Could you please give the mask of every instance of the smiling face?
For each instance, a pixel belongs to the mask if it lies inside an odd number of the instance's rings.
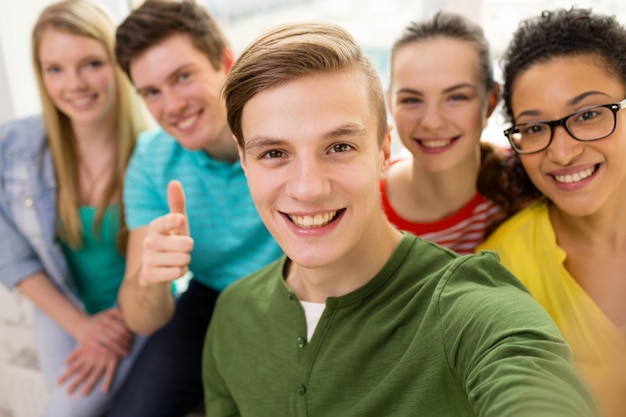
[[[194,46],[189,35],[180,33],[172,35],[157,43],[132,60],[130,64],[130,74],[137,90],[144,100],[153,116],[160,126],[186,148],[191,150],[204,149],[210,154],[217,157],[231,150],[236,152],[226,121],[226,113],[224,104],[220,97],[220,86],[232,64],[229,53],[225,52],[222,67],[217,71],[206,56]]]
[[[615,132],[606,138],[591,142],[576,141],[561,126],[554,129],[552,142],[547,149],[537,153],[520,156],[527,173],[537,188],[551,200],[560,210],[573,216],[587,216],[595,213],[612,202],[621,202],[626,194],[626,112],[620,110],[617,114],[617,122]],[[625,88],[617,77],[608,73],[595,56],[556,57],[544,63],[535,64],[520,74],[514,82],[511,92],[511,107],[516,123],[559,119],[579,110],[592,106],[619,102],[625,98]]]
[[[447,170],[464,163],[476,164],[478,148],[481,134],[489,115],[493,108],[489,108],[489,96],[482,81],[484,77],[479,72],[479,62],[477,52],[471,43],[445,37],[439,37],[406,44],[396,51],[392,66],[392,84],[388,102],[398,134],[406,148],[413,154],[415,161],[428,170],[434,172]],[[497,91],[494,96],[493,105],[497,100]]]
[[[113,115],[116,98],[116,87],[114,75],[114,69],[104,45],[95,39],[58,30],[51,28],[47,28],[42,35],[38,54],[44,87],[54,105],[69,118],[75,127],[106,123],[110,122]]]
[[[265,224],[287,255],[297,264],[306,268],[316,268],[361,260],[377,245],[386,246],[380,230],[387,224],[381,209],[378,185],[388,156],[388,141],[381,147],[377,139],[377,117],[368,94],[366,77],[361,73],[353,70],[301,77],[261,92],[251,98],[245,105],[242,116],[242,129],[245,142],[245,150],[240,149],[242,162],[254,202]]]

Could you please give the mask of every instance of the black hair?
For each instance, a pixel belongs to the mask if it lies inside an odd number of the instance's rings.
[[[538,16],[527,19],[521,22],[503,56],[501,64],[503,71],[504,84],[502,93],[504,116],[511,124],[515,123],[511,102],[512,90],[515,82],[521,74],[535,64],[544,63],[554,58],[560,57],[585,55],[594,57],[597,64],[620,80],[623,86],[626,86],[626,29],[612,16],[594,13],[589,9],[573,8],[567,9],[557,9],[550,11],[544,11]],[[511,176],[515,179],[521,198],[535,198],[542,195],[532,182],[523,168],[518,154],[511,168]]]

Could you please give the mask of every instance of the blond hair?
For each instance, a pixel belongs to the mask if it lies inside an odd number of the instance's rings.
[[[61,239],[73,247],[80,247],[83,233],[78,209],[80,188],[78,177],[79,159],[76,140],[69,118],[55,107],[45,88],[39,54],[42,37],[45,31],[50,28],[72,34],[92,38],[104,45],[113,66],[116,86],[115,110],[117,149],[114,172],[105,189],[105,194],[98,204],[94,226],[97,232],[100,228],[107,205],[117,197],[121,197],[124,173],[135,146],[137,135],[147,127],[144,109],[127,77],[116,64],[114,52],[115,24],[110,14],[97,2],[90,0],[64,0],[50,5],[41,12],[32,32],[32,62],[38,85],[44,122],[46,127],[48,143],[54,163],[57,183],[57,208],[59,221],[57,231]],[[122,207],[120,213],[121,228],[118,237],[118,247],[124,252],[127,235]]]

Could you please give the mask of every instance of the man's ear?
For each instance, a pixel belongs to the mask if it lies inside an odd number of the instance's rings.
[[[391,136],[392,126],[387,127],[387,133],[381,145],[382,159],[380,177],[383,178],[386,176],[388,168],[390,164],[391,154]]]
[[[228,74],[231,70],[234,64],[236,59],[233,51],[229,48],[224,48],[221,59],[222,65],[226,74]]]
[[[247,170],[245,157],[245,153],[243,148],[237,142],[237,146],[239,157],[240,163],[243,170],[245,175],[247,175],[246,169]],[[236,140],[233,134],[233,138],[235,139],[236,142]]]

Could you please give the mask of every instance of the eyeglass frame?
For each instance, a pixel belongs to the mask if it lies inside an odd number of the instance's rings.
[[[626,107],[626,98],[619,102],[593,106],[582,109],[567,115],[561,119],[549,121],[540,121],[516,124],[502,132],[507,138],[513,150],[519,154],[531,154],[540,152],[546,150],[550,145],[553,139],[555,127],[562,126],[569,135],[575,140],[582,142],[590,142],[602,139],[607,137],[614,133],[617,125],[617,112],[618,112]],[[601,137],[590,139],[579,139],[571,132],[566,123],[568,119],[581,113],[601,107],[608,108],[613,113],[614,119],[613,127],[609,133]],[[550,128],[550,138],[545,147],[537,150],[525,151],[517,149],[510,135],[515,128],[519,130],[519,126],[525,125],[527,124],[539,124],[548,125]]]

